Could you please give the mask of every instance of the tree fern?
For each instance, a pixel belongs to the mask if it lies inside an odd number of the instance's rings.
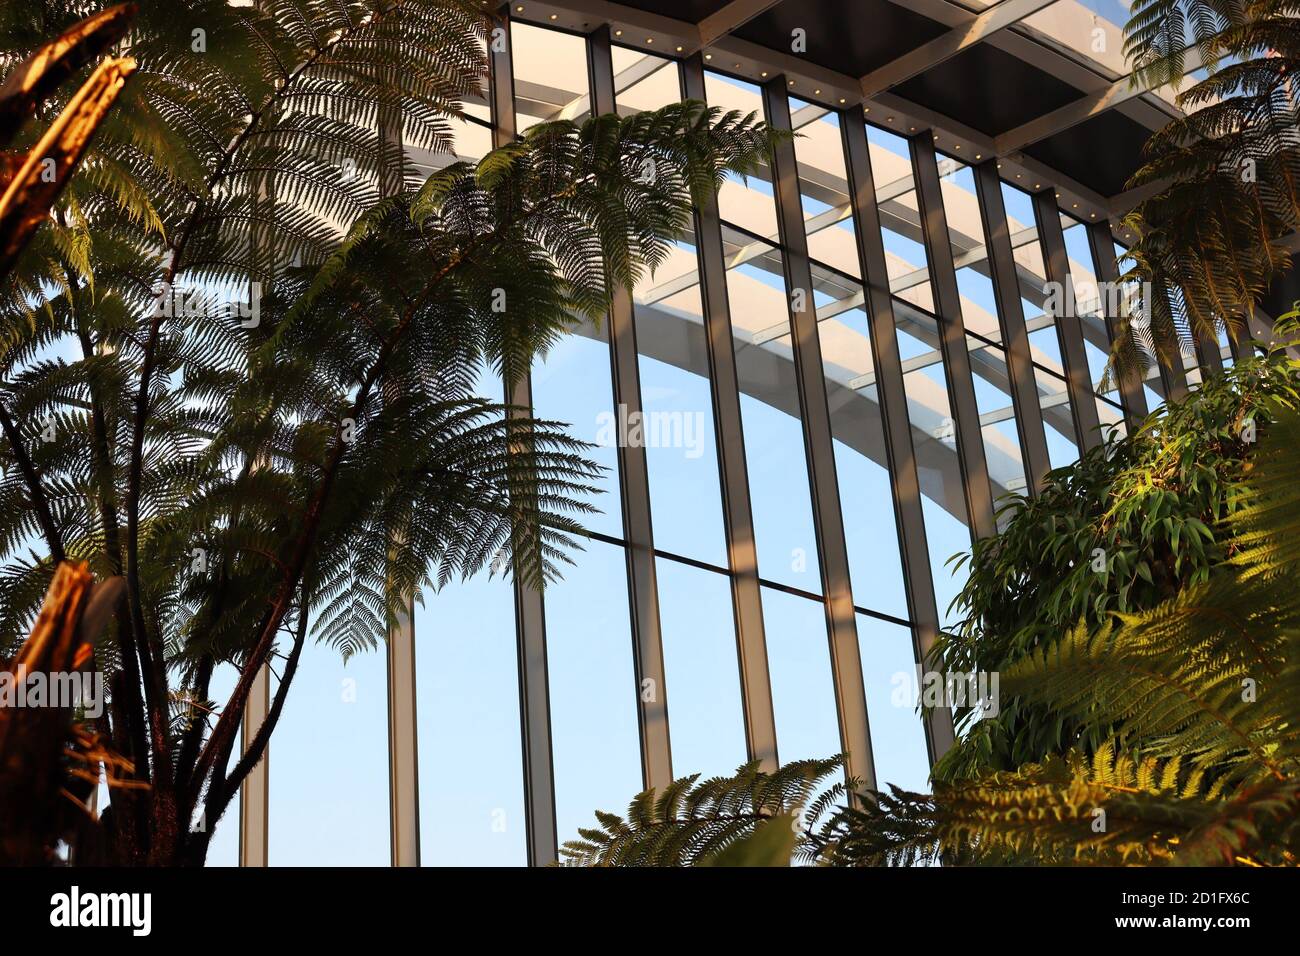
[[[1247,339],[1247,320],[1274,279],[1289,269],[1291,259],[1284,238],[1300,226],[1300,109],[1294,77],[1300,60],[1300,6],[1293,0],[1252,0],[1242,3],[1214,0],[1138,0],[1126,28],[1126,51],[1135,68],[1135,84],[1182,83],[1187,49],[1196,48],[1209,73],[1179,93],[1176,102],[1188,112],[1153,136],[1145,147],[1145,165],[1131,178],[1130,187],[1156,187],[1155,195],[1143,201],[1124,219],[1124,227],[1136,237],[1127,255],[1131,263],[1127,278],[1149,282],[1152,294],[1133,318],[1149,327],[1159,348],[1167,354],[1191,347],[1196,339],[1217,343],[1221,328],[1240,339]],[[1142,364],[1134,335],[1124,334],[1116,345],[1122,367]]]
[[[150,787],[114,797],[114,844],[95,857],[126,862],[201,862],[211,831],[188,833],[198,807],[215,826],[272,733],[305,639],[321,639],[349,655],[381,642],[411,595],[486,568],[544,587],[580,545],[597,469],[561,423],[540,421],[476,394],[485,367],[512,383],[582,316],[600,318],[615,291],[657,265],[690,222],[692,205],[728,173],[753,170],[775,135],[754,119],[685,103],[633,118],[547,124],[474,164],[450,163],[424,182],[381,126],[400,127],[405,145],[447,155],[464,100],[484,96],[488,18],[468,0],[269,0],[244,8],[218,0],[143,5],[123,42],[140,69],[58,205],[0,290],[0,400],[16,424],[0,445],[0,657],[23,637],[60,552],[86,560],[97,575],[125,575],[129,600],[99,650],[113,690],[112,743]],[[11,65],[86,12],[83,2],[42,0],[0,12],[0,62]],[[269,720],[231,757],[254,675],[274,655],[286,662]],[[235,692],[208,715],[209,681],[220,662],[239,669]],[[40,135],[41,112],[20,131],[23,143]]]
[[[843,767],[842,757],[828,759],[793,761],[770,773],[759,770],[757,761],[744,765],[731,777],[716,777],[701,781],[698,774],[680,778],[659,793],[652,788],[637,795],[629,806],[626,818],[607,812],[596,812],[598,827],[579,829],[579,839],[564,842],[560,856],[568,866],[677,866],[705,864],[743,841],[754,839],[764,825],[774,822],[804,834],[816,827],[847,790],[843,781],[821,791],[822,782]]]

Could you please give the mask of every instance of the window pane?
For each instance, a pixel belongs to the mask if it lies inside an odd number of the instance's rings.
[[[544,120],[568,119],[580,121],[589,114],[586,42],[582,38],[513,21],[511,25],[511,46],[518,131],[522,132]]]
[[[582,455],[606,469],[602,475],[586,482],[599,490],[584,499],[598,511],[574,516],[588,529],[618,537],[623,533],[618,488],[618,461],[619,419],[613,405],[609,344],[606,338],[607,327],[584,322],[578,330],[561,338],[545,356],[534,362],[532,376],[534,414],[536,418],[566,423],[569,434],[595,446],[584,450]]]
[[[767,579],[817,593],[821,591],[804,443],[781,258],[775,248],[765,247],[763,255],[728,270],[728,291],[733,325],[747,463],[760,574]]]
[[[825,758],[841,752],[841,748],[824,608],[823,603],[764,587],[762,597],[779,755],[783,762],[809,758]]]
[[[421,863],[425,865],[501,866],[527,864],[513,588],[507,577],[491,578],[485,569],[467,581],[451,582],[439,592],[426,588],[415,610],[418,733],[420,780]]]
[[[809,252],[812,259],[848,275],[860,278],[860,264],[853,231],[841,132],[837,114],[822,107],[792,99],[790,105],[793,126],[798,136],[794,142]]]
[[[675,777],[701,772],[705,777],[731,773],[747,759],[730,583],[726,576],[662,558],[656,564],[669,713],[673,771]]]
[[[867,130],[870,158],[882,228],[882,234],[890,289],[893,294],[933,314],[934,305],[928,268],[928,258],[923,239],[909,143],[905,138],[869,124]]]
[[[969,550],[970,545],[963,480],[957,454],[956,432],[950,408],[945,371],[938,348],[938,332],[935,318],[894,300],[898,342],[905,372],[904,378],[913,447],[917,467],[931,571],[940,619],[946,626],[950,620],[945,610],[965,580],[955,578],[947,562],[954,554]]]
[[[269,863],[276,866],[388,866],[390,862],[387,697],[386,656],[383,648],[361,651],[345,661],[337,648],[314,642],[309,635],[270,749]],[[273,659],[278,672],[283,659]],[[279,681],[273,680],[272,696]]]
[[[770,169],[765,163],[760,169],[746,178],[729,174],[718,194],[719,211],[722,219],[748,232],[773,242],[777,241],[778,233]],[[743,114],[753,113],[761,119],[764,115],[761,90],[757,86],[708,71],[705,78],[706,96],[709,106],[739,111]]]
[[[637,707],[638,697],[632,652],[624,549],[592,539],[585,552],[574,555],[576,566],[566,567],[563,580],[547,589],[545,599],[557,826],[560,841],[576,838],[578,828],[592,825],[597,808],[623,814],[630,799],[642,788]]]
[[[908,617],[888,466],[865,309],[843,307],[852,297],[821,303],[819,294],[819,333],[826,379],[836,465],[854,601],[859,606],[904,618]]]
[[[924,728],[916,706],[917,671],[912,636],[909,629],[859,613],[857,620],[860,651],[866,692],[873,754],[878,788],[884,790],[888,784],[919,792],[928,791],[929,766]]]
[[[634,292],[634,311],[638,345],[645,441],[655,547],[726,568],[727,564],[707,347],[703,324],[695,246],[679,242],[654,277],[647,277]]]

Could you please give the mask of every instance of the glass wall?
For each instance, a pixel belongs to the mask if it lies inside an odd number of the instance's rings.
[[[514,585],[501,567],[417,595],[415,618],[421,860],[428,865],[522,865],[530,861],[523,765],[524,735],[543,732],[521,725],[519,647],[525,635],[544,646],[551,763],[558,840],[572,839],[598,809],[622,813],[644,782],[633,623],[662,648],[673,775],[729,773],[748,758],[736,629],[738,581],[727,544],[722,459],[743,455],[752,514],[729,519],[757,548],[761,612],[779,755],[783,760],[828,756],[842,749],[803,420],[806,401],[795,370],[790,317],[794,292],[810,293],[816,316],[877,781],[919,790],[928,787],[927,743],[915,699],[915,658],[864,284],[887,289],[892,302],[911,447],[891,450],[916,462],[935,600],[945,627],[961,616],[951,605],[964,581],[947,563],[971,546],[950,379],[939,347],[948,317],[937,315],[912,153],[934,148],[928,131],[867,125],[867,149],[873,173],[886,274],[864,275],[849,195],[842,114],[816,102],[790,101],[799,195],[814,288],[790,289],[770,167],[726,180],[719,190],[716,229],[683,234],[664,262],[632,290],[656,589],[632,608],[624,517],[635,482],[621,480],[609,323],[579,323],[532,367],[534,414],[567,423],[605,470],[582,521],[590,535],[543,598],[543,634],[517,609]],[[274,864],[389,864],[387,678],[383,649],[342,657],[336,648],[312,644],[306,651],[271,754],[270,861]],[[973,169],[955,158],[940,155],[938,165],[983,442],[994,496],[1027,488]],[[1057,327],[1044,307],[1045,265],[1030,195],[1005,183],[1003,190],[1039,397],[1053,466],[1073,461],[1077,451]],[[511,74],[495,77],[513,90],[516,128],[590,115],[589,38],[517,21],[512,24]],[[1095,401],[1103,424],[1122,422],[1119,394],[1103,384],[1109,342],[1085,225],[1061,215]],[[617,109],[623,116],[675,102],[683,95],[681,63],[619,44],[610,49]],[[445,151],[410,149],[415,171],[425,174],[455,159],[478,160],[492,145],[487,91],[471,97]],[[726,435],[710,349],[705,320],[729,322],[742,428]],[[764,116],[763,88],[710,69],[703,76],[709,104]],[[724,261],[726,316],[706,316],[701,281],[703,251]],[[212,860],[233,863],[239,828],[233,814],[220,823]],[[501,398],[500,379],[485,374],[479,388],[487,399]],[[711,236],[721,233],[721,250],[697,247]]]

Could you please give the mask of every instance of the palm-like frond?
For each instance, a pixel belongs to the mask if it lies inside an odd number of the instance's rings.
[[[598,827],[579,829],[580,839],[564,842],[560,856],[568,866],[680,866],[701,864],[754,835],[765,822],[787,818],[804,834],[813,829],[847,790],[844,781],[822,791],[821,784],[843,766],[842,757],[828,759],[794,761],[769,774],[758,769],[757,761],[740,767],[734,776],[699,780],[698,774],[678,779],[658,794],[653,788],[634,797],[625,818],[606,812],[596,812]]]
[[[1157,186],[1157,191],[1126,216],[1124,225],[1136,238],[1128,253],[1127,279],[1150,283],[1150,296],[1134,319],[1151,332],[1155,347],[1171,358],[1197,341],[1216,342],[1221,329],[1241,340],[1248,338],[1247,321],[1273,281],[1290,268],[1291,258],[1284,238],[1300,227],[1300,105],[1293,79],[1300,64],[1300,6],[1293,0],[1138,0],[1127,28],[1126,52],[1134,63],[1134,82],[1149,85],[1182,82],[1186,49],[1197,48],[1209,73],[1179,94],[1178,104],[1189,112],[1153,136],[1145,147],[1146,164],[1133,176],[1129,186]],[[1117,341],[1116,363],[1124,372],[1143,363],[1130,324]]]

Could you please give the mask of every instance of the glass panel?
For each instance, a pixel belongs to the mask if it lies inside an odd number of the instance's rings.
[[[565,572],[565,578],[546,591],[547,644],[557,825],[560,841],[577,838],[577,828],[592,825],[596,809],[624,813],[630,798],[642,789],[637,707],[638,700],[632,651],[624,549],[593,539]]]
[[[692,362],[686,369],[641,354],[639,361],[644,416],[643,421],[653,521],[654,544],[656,548],[726,568],[727,558],[711,400],[707,375],[707,356],[701,336],[693,336],[696,348],[681,356],[682,363]],[[638,334],[643,350],[683,344],[683,329],[668,326],[666,317],[649,318],[638,308],[638,325],[669,341],[648,343],[646,334]]]
[[[995,500],[1009,491],[1022,492],[1027,488],[1013,405],[1010,396],[1006,354],[1003,349],[968,336],[968,341],[977,407],[981,417],[981,431],[984,441],[986,459]]]
[[[961,298],[962,317],[968,334],[967,343],[989,474],[995,499],[1009,490],[1021,491],[1026,487],[1012,405],[1000,324],[991,276],[991,266],[984,240],[984,228],[973,171],[958,159],[940,154],[938,158],[941,192]]]
[[[634,312],[638,346],[643,424],[656,548],[726,568],[727,563],[706,341],[704,335],[697,254],[691,237],[683,237],[653,275],[645,275],[634,290]],[[621,114],[656,108],[681,100],[678,70],[675,62],[615,46],[614,55],[616,98]]]
[[[660,609],[674,777],[700,772],[706,777],[731,773],[746,761],[744,718],[729,578],[724,575],[661,558],[656,563],[660,600]]]
[[[1071,408],[1065,381],[1035,366],[1034,370],[1044,424],[1050,464],[1053,469],[1067,466],[1078,459],[1078,448],[1073,439],[1074,427]]]
[[[570,435],[597,446],[584,450],[583,455],[606,469],[603,475],[588,482],[599,491],[587,496],[586,501],[598,511],[574,516],[589,529],[617,537],[622,536],[622,521],[619,497],[617,448],[620,434],[620,419],[613,406],[611,368],[606,324],[598,327],[584,321],[575,332],[560,339],[544,357],[535,361],[532,372],[534,415],[538,418],[567,423]]]
[[[762,597],[779,755],[783,762],[809,758],[826,758],[842,751],[826,627],[825,609],[822,603],[764,587]]]
[[[614,45],[612,55],[616,106],[621,115],[628,115],[640,111],[654,109],[680,101],[682,97],[678,67],[671,60]]]
[[[855,283],[843,288],[817,283],[844,296],[838,299],[818,291],[819,334],[826,380],[836,465],[854,601],[859,606],[904,618],[908,616],[888,467],[866,312],[861,306],[848,307],[861,299],[861,290]]]
[[[587,54],[585,40],[579,37],[514,21],[511,25],[511,36],[514,89],[518,129],[520,133],[545,120],[568,119],[580,121],[589,115]]]
[[[425,865],[501,866],[526,864],[527,858],[513,589],[509,579],[483,571],[468,580],[450,583],[439,592],[427,587],[415,611],[418,740],[420,777],[421,864]]]
[[[837,114],[820,107],[792,99],[790,106],[793,125],[798,135],[794,143],[809,252],[811,258],[841,272],[860,278],[861,268],[853,230],[841,131]]]
[[[973,172],[969,167],[950,157],[940,156],[941,189],[961,301],[962,319],[967,330],[990,342],[1001,343],[1001,334],[994,291]]]
[[[964,583],[964,577],[955,577],[947,562],[955,554],[969,550],[970,540],[963,482],[957,454],[957,440],[949,402],[945,371],[938,348],[937,324],[935,318],[895,300],[895,314],[914,453],[917,466],[931,570],[940,620],[946,627],[951,619],[946,610]]]
[[[719,210],[722,219],[754,235],[776,242],[778,233],[771,172],[766,164],[746,179],[729,174],[718,194]],[[754,113],[760,120],[764,115],[761,90],[758,86],[708,71],[705,78],[706,97],[710,106],[739,111],[743,114]]]
[[[896,296],[928,312],[934,312],[927,253],[924,245],[909,142],[904,137],[868,124],[867,131],[870,157],[882,229],[890,291]]]
[[[912,635],[909,629],[859,613],[857,620],[860,652],[866,692],[873,755],[878,789],[886,790],[890,784],[916,792],[928,792],[929,766],[924,727],[916,707],[918,682]]]
[[[390,866],[387,673],[385,648],[363,650],[345,661],[339,649],[307,639],[270,750],[269,863],[274,866]],[[275,657],[273,667],[279,673],[284,659]],[[279,681],[275,678],[271,691],[273,696]]]
[[[761,254],[728,270],[728,292],[733,325],[747,465],[760,573],[764,578],[819,594],[821,590],[808,476],[781,256],[775,248],[764,246]],[[728,247],[728,261],[735,262]]]
[[[1092,388],[1097,395],[1118,406],[1122,402],[1118,389],[1103,391],[1100,387],[1105,378],[1111,345],[1111,341],[1105,319],[1104,303],[1114,298],[1110,291],[1101,288],[1087,236],[1087,226],[1062,212],[1061,222],[1068,259],[1075,314],[1080,318]],[[1118,413],[1113,412],[1101,415],[1102,424],[1107,424],[1119,420],[1109,417]]]

